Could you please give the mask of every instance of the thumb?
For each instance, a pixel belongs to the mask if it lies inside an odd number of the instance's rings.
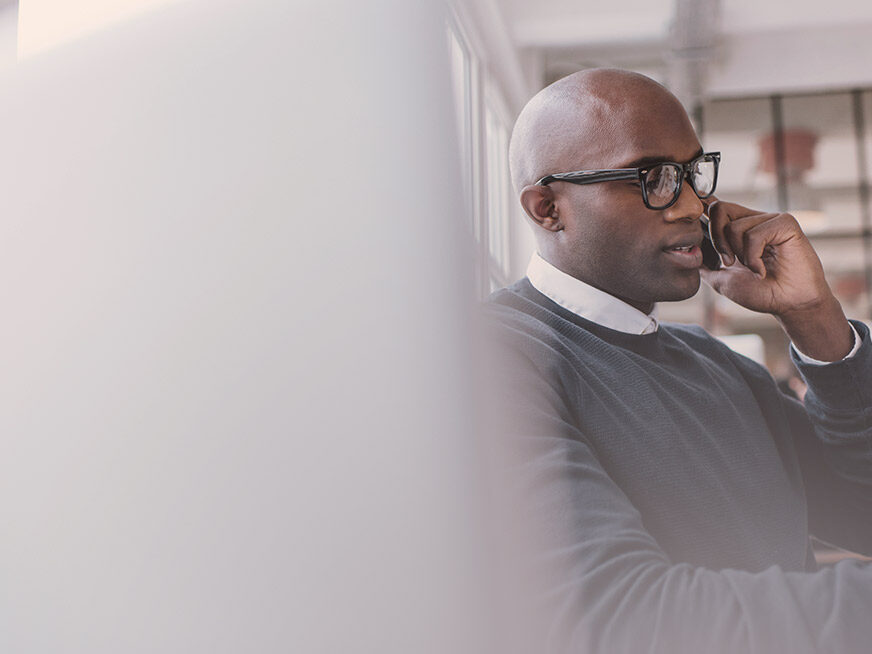
[[[715,271],[702,267],[700,270],[700,275],[702,280],[718,293],[722,293],[721,288],[726,282],[730,274],[727,270],[722,268]]]

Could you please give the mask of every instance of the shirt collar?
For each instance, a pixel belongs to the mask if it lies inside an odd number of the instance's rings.
[[[646,334],[656,332],[659,326],[656,305],[650,314],[646,314],[623,301],[580,280],[560,270],[542,258],[538,253],[534,253],[527,269],[527,276],[534,288],[559,305],[581,317],[611,329],[632,334]]]

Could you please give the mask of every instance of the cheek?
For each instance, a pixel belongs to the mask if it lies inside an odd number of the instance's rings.
[[[650,247],[646,250],[643,241],[630,225],[622,223],[617,225],[602,221],[597,224],[589,223],[579,232],[575,249],[580,258],[580,262],[592,277],[615,279],[626,276],[635,277],[651,267]]]
[[[610,187],[606,184],[579,188],[580,196],[572,206],[571,247],[579,262],[588,272],[607,271],[614,274],[624,271],[641,271],[651,266],[652,244],[657,242],[651,232],[650,220],[657,217],[644,207],[640,196],[620,181]]]
[[[639,256],[651,247],[652,235],[645,219],[651,216],[641,215],[637,207],[620,202],[612,202],[606,207],[602,207],[585,215],[579,225],[579,240],[586,250],[595,250],[598,254],[598,258],[611,257],[623,258]]]

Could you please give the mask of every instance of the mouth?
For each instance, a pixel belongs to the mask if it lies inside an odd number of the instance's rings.
[[[684,241],[667,247],[663,250],[668,257],[677,265],[682,268],[693,269],[698,268],[702,265],[703,259],[702,251],[700,246],[701,236],[690,241]]]

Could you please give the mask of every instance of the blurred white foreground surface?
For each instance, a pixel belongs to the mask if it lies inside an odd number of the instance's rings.
[[[171,3],[184,2],[188,0],[13,0],[17,6],[18,22],[17,50],[19,58],[25,58],[34,54],[91,34],[112,25]]]
[[[463,264],[455,228],[459,224],[444,24],[435,3],[405,0],[322,2],[191,0],[152,12],[91,38],[29,58],[0,79],[0,312],[0,652],[295,652],[459,653],[483,651],[474,456],[465,403],[468,380],[461,366]]]

